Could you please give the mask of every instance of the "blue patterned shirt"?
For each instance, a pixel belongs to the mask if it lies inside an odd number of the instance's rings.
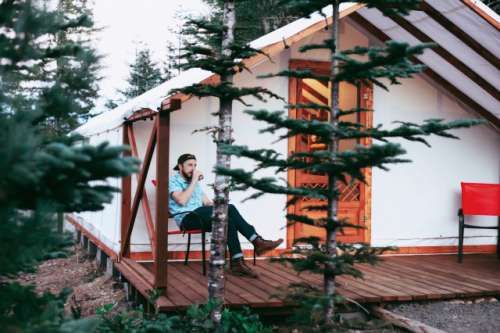
[[[172,194],[174,192],[181,192],[185,191],[188,187],[190,183],[177,171],[169,180],[169,210],[171,214],[178,214],[174,216],[175,221],[179,227],[183,218],[190,212],[202,206],[203,206],[203,192],[200,183],[196,183],[195,188],[190,198],[185,205],[180,205],[173,199]],[[186,212],[185,214],[179,214],[177,213]]]

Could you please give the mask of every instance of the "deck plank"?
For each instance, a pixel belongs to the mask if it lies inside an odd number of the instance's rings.
[[[494,255],[482,254],[480,255],[465,255],[463,264],[456,263],[456,255],[394,256],[387,256],[377,265],[360,264],[355,266],[364,274],[364,280],[346,276],[336,278],[338,292],[349,299],[360,303],[444,299],[491,295],[500,295],[500,262]],[[227,272],[226,279],[226,301],[229,307],[247,305],[257,309],[285,307],[291,304],[284,304],[282,299],[271,297],[272,295],[285,290],[290,283],[306,283],[322,289],[322,276],[306,272],[297,274],[289,264],[284,265],[266,260],[258,260],[256,267],[249,262],[249,266],[259,274],[259,279],[254,279],[234,276]],[[165,312],[185,308],[191,304],[207,302],[207,277],[201,274],[201,262],[193,261],[186,266],[181,262],[170,262],[168,269],[168,292],[163,306],[159,305]],[[151,263],[145,263],[144,267],[151,271]]]
[[[441,272],[436,272],[432,270],[432,267],[421,262],[416,263],[411,261],[401,262],[394,260],[388,264],[407,273],[418,277],[427,278],[434,283],[441,285],[450,287],[458,292],[465,292],[477,290],[481,290],[479,287],[469,286],[458,281],[450,280],[450,277],[445,274]]]
[[[458,267],[454,266],[453,268],[450,267],[446,268],[441,264],[434,262],[422,262],[422,260],[417,263],[421,266],[421,269],[433,274],[433,275],[440,276],[445,278],[451,283],[457,283],[466,287],[470,290],[477,290],[477,296],[482,295],[481,291],[497,291],[500,286],[499,284],[491,284],[485,281],[472,278],[462,270]],[[411,260],[416,263],[412,257]],[[405,262],[405,265],[408,265],[408,262]]]

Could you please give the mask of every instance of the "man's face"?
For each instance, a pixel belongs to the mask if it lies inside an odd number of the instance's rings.
[[[191,180],[192,176],[193,176],[193,172],[196,168],[197,167],[197,163],[195,159],[185,160],[182,164],[179,165],[179,170],[184,178]]]

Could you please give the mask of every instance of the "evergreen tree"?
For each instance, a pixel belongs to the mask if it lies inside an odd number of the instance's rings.
[[[180,72],[180,62],[179,64],[180,56],[180,47],[176,46],[174,42],[168,41],[166,46],[167,52],[166,59],[163,63],[162,75],[162,79],[165,81],[169,80],[181,73]]]
[[[2,79],[3,97],[11,100],[10,106],[24,111],[31,110],[37,112],[39,116],[36,120],[43,128],[46,135],[55,136],[67,133],[90,117],[90,111],[94,106],[94,101],[97,95],[100,65],[100,57],[90,43],[94,31],[92,18],[89,6],[86,0],[59,0],[57,4],[57,10],[52,12],[50,18],[54,23],[53,27],[45,27],[44,36],[27,36],[38,39],[33,45],[21,44],[21,36],[16,36],[21,47],[19,50],[3,49],[4,52],[17,52],[16,60],[25,67],[14,72],[10,71],[2,71]],[[38,23],[49,18],[42,16],[46,13],[34,12],[32,18],[32,22],[23,22],[24,26]],[[34,8],[48,7],[49,3],[42,1],[28,1],[28,5]],[[13,39],[7,38],[1,42],[7,46],[11,46]],[[8,69],[12,64],[3,62],[0,66],[4,69]],[[17,33],[15,24],[8,27],[11,33]],[[22,63],[22,58],[33,60],[33,64]],[[6,12],[1,14],[7,16],[11,13]],[[4,6],[8,5],[11,1],[6,1]]]
[[[162,83],[162,76],[161,71],[157,63],[152,60],[151,50],[144,48],[137,51],[134,62],[129,66],[130,68],[129,78],[127,80],[128,84],[128,88],[121,92],[127,99],[130,99],[140,95]]]
[[[181,69],[200,68],[210,71],[219,76],[219,82],[211,85],[205,84],[197,84],[172,91],[200,97],[215,96],[219,101],[219,111],[214,114],[218,117],[218,126],[206,130],[215,133],[216,151],[216,168],[230,168],[230,156],[222,152],[221,147],[232,144],[232,105],[234,100],[244,103],[243,97],[251,95],[263,101],[265,96],[278,97],[266,89],[259,87],[250,87],[240,88],[233,85],[233,75],[247,69],[243,60],[260,52],[234,40],[234,30],[236,22],[234,0],[226,0],[224,4],[222,19],[192,19],[187,22],[184,33],[193,38],[186,43],[182,57],[186,61],[181,65]],[[221,322],[224,297],[225,278],[224,273],[229,193],[229,178],[216,172],[214,187],[214,202],[208,283],[209,301],[216,303],[211,312],[211,319],[217,331],[221,331],[223,327]]]
[[[359,245],[339,243],[336,236],[338,231],[344,228],[360,228],[348,220],[339,217],[337,209],[340,182],[347,185],[355,181],[365,182],[363,168],[376,167],[387,170],[387,164],[410,162],[400,157],[406,151],[398,144],[390,142],[389,138],[401,138],[429,145],[424,136],[433,135],[458,139],[447,130],[480,124],[479,120],[459,120],[447,122],[441,119],[429,119],[420,124],[402,122],[394,129],[383,129],[381,125],[368,129],[361,124],[345,120],[345,115],[374,111],[358,108],[343,111],[339,106],[339,86],[341,82],[371,84],[388,90],[388,84],[399,84],[400,80],[421,72],[424,66],[413,64],[408,58],[421,54],[432,45],[427,44],[414,46],[394,41],[387,42],[383,47],[357,47],[342,52],[337,48],[339,37],[339,7],[343,0],[289,0],[284,3],[299,16],[309,16],[314,10],[323,13],[325,6],[333,7],[333,24],[329,26],[330,38],[318,44],[309,44],[301,47],[300,52],[312,50],[327,50],[331,56],[331,69],[329,75],[319,75],[311,70],[287,70],[263,77],[280,76],[302,79],[328,80],[331,87],[331,105],[325,106],[317,103],[288,105],[288,108],[297,109],[305,108],[326,111],[329,115],[327,120],[292,119],[287,117],[288,112],[279,111],[253,110],[245,111],[255,119],[270,124],[263,132],[278,133],[285,131],[279,138],[286,139],[297,136],[314,136],[316,142],[324,147],[317,150],[292,153],[286,157],[271,149],[251,150],[244,146],[228,145],[221,146],[221,153],[253,159],[259,163],[256,169],[249,171],[217,165],[216,172],[220,175],[230,176],[236,188],[242,190],[252,188],[258,191],[249,198],[256,198],[266,193],[285,194],[291,197],[288,206],[303,198],[321,203],[307,205],[300,214],[287,214],[290,223],[303,223],[324,228],[326,232],[326,240],[323,244],[317,237],[302,238],[295,241],[305,243],[310,247],[296,247],[289,253],[295,256],[283,258],[299,271],[309,271],[323,275],[323,290],[318,290],[302,285],[291,285],[293,292],[289,297],[310,308],[308,313],[320,311],[320,316],[311,315],[308,327],[313,331],[329,332],[339,328],[336,318],[335,303],[345,301],[336,291],[336,277],[343,274],[361,277],[361,272],[354,267],[354,263],[376,263],[377,255],[387,249],[374,249],[365,244]],[[271,168],[280,172],[291,170],[326,175],[329,181],[326,188],[295,187],[271,177],[259,178],[255,176],[257,170]],[[378,9],[387,15],[404,15],[417,6],[419,1],[411,0],[366,0],[361,2]],[[339,141],[360,138],[370,138],[381,143],[368,146],[357,145],[351,150],[339,151]]]
[[[110,202],[116,189],[105,181],[110,177],[126,176],[137,169],[138,163],[135,159],[120,157],[126,147],[110,147],[106,142],[96,147],[85,144],[80,136],[46,136],[45,121],[55,114],[51,107],[61,107],[57,112],[64,119],[64,109],[70,114],[74,111],[70,104],[66,104],[64,92],[54,90],[52,85],[46,87],[41,80],[41,73],[59,60],[74,56],[84,48],[78,40],[54,45],[50,43],[50,37],[59,32],[69,33],[72,29],[87,28],[91,26],[86,16],[61,19],[60,13],[44,8],[43,2],[14,0],[0,2],[0,96],[0,254],[0,327],[9,331],[55,331],[64,321],[63,308],[66,291],[57,296],[49,294],[37,296],[33,287],[20,285],[10,280],[20,271],[33,270],[37,262],[50,256],[64,255],[60,249],[67,244],[55,231],[54,212],[67,212],[102,209],[104,203]],[[63,87],[56,75],[54,84]],[[80,328],[89,323],[79,322]]]
[[[122,101],[110,99],[107,99],[104,106],[109,110],[111,110],[119,106],[121,102]]]
[[[259,37],[275,30],[295,20],[298,17],[290,11],[288,7],[282,5],[281,0],[256,0],[252,1],[235,1],[237,25],[236,23],[236,38],[243,43],[249,42]],[[224,1],[222,0],[204,0],[215,9],[211,13],[215,17],[221,17]]]
[[[186,36],[183,35],[182,30],[182,26],[175,29],[170,29],[170,32],[174,35],[174,39],[168,41],[166,46],[167,50],[167,54],[166,59],[162,64],[163,68],[163,81],[167,81],[181,73],[181,64],[183,61],[181,54],[182,50],[186,44]],[[183,16],[178,12],[175,17],[179,20],[187,21],[189,19],[187,17]]]
[[[48,97],[44,112],[47,116],[46,124],[51,134],[58,135],[69,132],[91,117],[90,113],[95,105],[95,101],[98,96],[98,83],[101,78],[99,74],[101,68],[100,62],[102,58],[91,44],[92,39],[96,30],[93,23],[91,7],[88,0],[59,0],[57,9],[58,19],[62,22],[66,19],[86,18],[88,22],[86,26],[80,26],[55,32],[55,46],[60,47],[67,46],[69,42],[79,46],[80,50],[71,56],[58,57],[54,73],[49,77],[56,82],[44,95]],[[57,100],[52,96],[59,96]],[[62,100],[60,96],[65,96]]]

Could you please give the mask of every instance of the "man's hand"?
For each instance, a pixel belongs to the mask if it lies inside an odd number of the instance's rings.
[[[203,179],[204,177],[202,172],[197,169],[193,170],[192,182],[196,182]]]
[[[202,202],[203,200],[203,205],[206,206],[213,206],[213,201],[204,193],[203,192]]]

